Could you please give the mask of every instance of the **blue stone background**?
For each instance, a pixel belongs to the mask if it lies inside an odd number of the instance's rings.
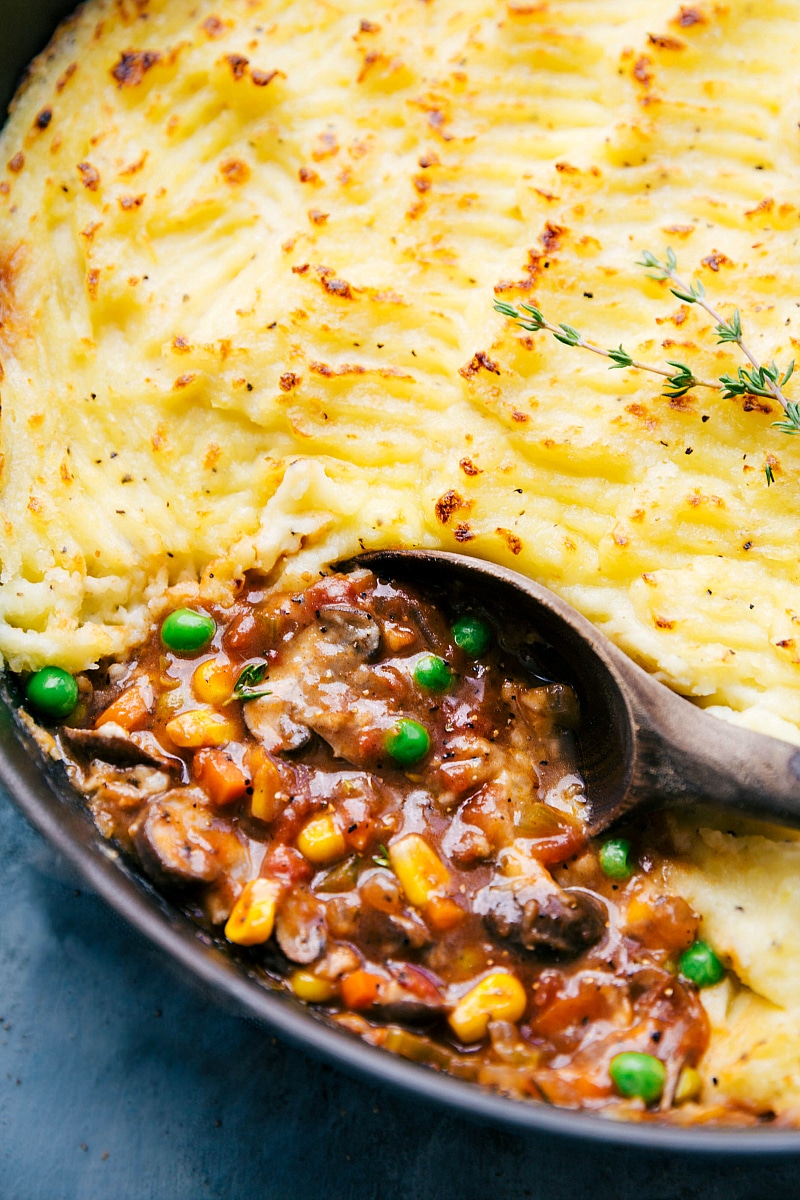
[[[0,1200],[524,1200],[759,1200],[800,1197],[798,1158],[727,1160],[606,1147],[548,1136],[511,1133],[474,1124],[401,1093],[388,1092],[319,1063],[228,1010],[177,973],[161,955],[94,896],[0,794]]]
[[[324,1066],[225,1009],[175,972],[164,958],[90,893],[0,793],[0,1200],[525,1200],[792,1200],[800,1197],[800,1159],[724,1159],[616,1149],[546,1136],[521,1135],[480,1127],[402,1094],[388,1092]],[[0,115],[25,64],[45,43],[57,19],[73,7],[72,0],[0,0]]]

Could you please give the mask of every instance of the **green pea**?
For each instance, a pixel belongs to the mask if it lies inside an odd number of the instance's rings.
[[[613,1057],[608,1071],[614,1084],[620,1094],[626,1097],[639,1097],[647,1104],[653,1103],[661,1097],[666,1080],[666,1069],[663,1062],[651,1055],[637,1052],[623,1052]]]
[[[487,622],[474,615],[466,615],[457,619],[452,628],[452,634],[456,645],[471,657],[476,658],[481,656],[489,647],[492,637],[492,631]]]
[[[679,964],[680,973],[692,982],[699,988],[703,988],[715,985],[722,979],[725,973],[725,968],[713,949],[705,942],[698,940],[680,955]]]
[[[215,633],[216,625],[211,617],[193,610],[184,608],[174,611],[164,620],[161,630],[161,639],[166,648],[179,653],[189,653],[199,651],[208,645]]]
[[[421,760],[428,752],[430,748],[430,737],[425,727],[413,719],[401,718],[385,736],[385,749],[400,766],[409,766]]]
[[[66,718],[76,707],[79,695],[78,685],[72,675],[60,668],[53,666],[48,666],[33,674],[26,687],[26,697],[31,706],[42,716],[57,719]]]
[[[626,839],[618,838],[606,841],[601,848],[599,858],[601,868],[606,875],[613,879],[623,880],[628,878],[632,872],[629,857],[631,850],[631,843]]]
[[[436,692],[443,692],[448,689],[452,681],[452,673],[447,661],[433,654],[426,654],[418,659],[414,669],[414,679],[419,686],[429,691]]]

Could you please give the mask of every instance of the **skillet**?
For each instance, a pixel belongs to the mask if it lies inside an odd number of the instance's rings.
[[[0,679],[0,793],[5,792],[45,838],[74,866],[93,890],[187,973],[249,1019],[347,1070],[444,1106],[467,1117],[513,1129],[567,1135],[592,1141],[665,1150],[769,1155],[800,1152],[800,1132],[771,1130],[767,1127],[718,1129],[623,1123],[588,1112],[572,1112],[536,1103],[514,1101],[388,1054],[333,1026],[288,994],[274,987],[228,944],[199,929],[177,906],[158,894],[143,874],[100,835],[82,799],[70,789],[63,768],[48,761],[16,717],[10,682]],[[75,6],[67,0],[0,0],[0,114],[4,112],[29,61],[47,42],[59,22]]]

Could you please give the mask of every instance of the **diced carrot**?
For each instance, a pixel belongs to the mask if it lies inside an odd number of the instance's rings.
[[[208,794],[211,801],[217,805],[227,805],[240,799],[246,793],[247,783],[245,775],[227,753],[215,749],[201,749],[193,757],[193,771],[195,778]]]
[[[148,718],[150,710],[145,698],[143,691],[138,685],[134,685],[117,698],[100,716],[95,723],[96,730],[108,723],[115,723],[129,732],[141,727]]]
[[[449,897],[433,896],[424,909],[424,915],[427,922],[432,928],[438,931],[445,931],[459,924],[465,917],[465,910]]]
[[[650,949],[665,949],[672,954],[684,950],[695,940],[699,926],[699,918],[684,899],[674,896],[653,894],[640,887],[628,901],[624,931]]]
[[[387,646],[393,653],[406,648],[415,642],[417,635],[413,629],[391,621],[385,621],[383,628],[383,635]]]
[[[359,969],[347,976],[341,983],[341,993],[344,1004],[347,1008],[356,1010],[368,1008],[377,1002],[379,997],[381,988],[385,981],[382,976]]]

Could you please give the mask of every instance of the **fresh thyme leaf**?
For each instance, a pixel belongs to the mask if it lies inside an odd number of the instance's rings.
[[[524,329],[529,332],[536,332],[548,326],[541,312],[535,306],[524,303],[519,306],[530,316],[529,320],[522,316],[515,306],[500,300],[494,300],[494,307],[497,312],[515,321]]]
[[[763,365],[750,370],[739,366],[736,379],[727,374],[720,377],[720,382],[723,386],[723,398],[732,398],[749,394],[761,396],[773,400],[777,398],[775,392],[769,383],[778,386],[779,371],[774,363],[767,366]],[[777,422],[776,426],[781,428],[781,423]]]
[[[741,343],[742,337],[742,331],[740,314],[738,309],[736,309],[730,321],[726,323],[722,322],[716,326],[716,331],[719,336],[719,343],[730,342]]]
[[[526,302],[522,302],[521,308],[530,315],[533,320],[537,322],[542,326],[546,324],[544,316],[537,307]]]
[[[674,260],[674,255],[671,249],[667,250],[667,266],[663,265],[656,256],[649,251],[644,251],[641,260],[637,261],[637,265],[643,266],[658,273],[649,276],[649,278],[659,281],[669,277],[670,271],[670,255]]]
[[[231,699],[243,701],[247,701],[270,695],[271,691],[259,687],[266,675],[269,666],[266,662],[250,664],[244,668],[238,677],[233,691]]]
[[[800,433],[800,403],[789,401],[787,405],[784,419],[772,423],[774,427],[787,434],[794,435]]]
[[[768,385],[767,381],[777,382],[778,372],[774,364],[771,366],[763,366],[759,368],[754,368],[752,372],[744,372],[745,376],[757,391],[757,394],[770,398],[773,394]]]
[[[719,377],[723,390],[723,398],[728,399],[737,397],[746,394],[746,387],[739,377],[735,379],[731,376],[726,374]],[[738,372],[741,376],[742,369],[741,367]]]
[[[379,854],[373,856],[373,862],[377,865],[383,867],[390,867],[391,865],[387,848],[383,844],[379,844]]]
[[[609,369],[631,368],[634,364],[632,357],[628,354],[621,345],[617,350],[611,349],[607,351],[607,355],[612,361],[612,365]]]
[[[660,267],[659,260],[650,252],[646,250],[642,252],[642,260],[636,260],[636,265],[642,266],[648,268]]]
[[[676,368],[676,374],[668,378],[668,389],[664,394],[671,398],[678,398],[684,395],[696,385],[697,381],[687,364],[668,360],[670,366]]]
[[[518,319],[519,315],[515,306],[507,302],[495,299],[494,303],[494,307],[497,312],[511,319]]]
[[[569,346],[578,346],[582,339],[580,334],[574,327],[561,323],[558,328],[564,332],[554,332],[554,337],[560,342]]]
[[[649,278],[660,281],[669,280],[671,294],[687,304],[697,304],[711,316],[719,343],[735,343],[751,365],[739,366],[735,375],[723,374],[715,381],[697,378],[687,364],[669,360],[668,365],[674,373],[663,367],[637,361],[620,344],[617,349],[606,349],[584,338],[576,328],[566,323],[552,324],[538,307],[524,300],[517,306],[498,299],[493,300],[495,310],[529,332],[547,331],[562,344],[590,352],[610,360],[610,369],[636,369],[656,374],[667,380],[663,394],[672,399],[680,398],[697,386],[721,392],[725,399],[753,395],[778,401],[783,410],[783,418],[773,423],[773,427],[789,435],[800,435],[800,403],[787,400],[782,390],[794,372],[793,360],[782,374],[775,361],[761,365],[744,341],[740,310],[736,309],[727,322],[707,301],[704,283],[698,278],[687,284],[677,273],[677,256],[670,246],[663,262],[649,250],[644,250],[637,264],[647,269]],[[768,486],[776,481],[770,465],[764,469]]]

